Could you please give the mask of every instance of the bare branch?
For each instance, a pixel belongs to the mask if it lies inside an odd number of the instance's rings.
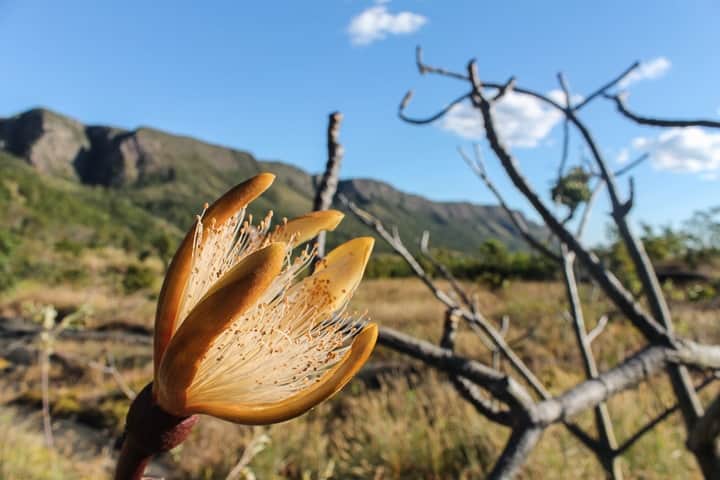
[[[512,416],[510,411],[501,409],[490,400],[483,397],[479,388],[468,380],[453,374],[449,374],[450,380],[457,392],[481,414],[491,420],[504,425],[510,425],[512,422]],[[447,309],[443,325],[443,333],[439,343],[441,348],[453,351],[454,350],[456,334],[458,325],[458,313],[456,309]]]
[[[339,141],[340,126],[343,118],[342,112],[334,112],[329,115],[327,134],[327,162],[325,171],[316,190],[313,207],[314,211],[328,210],[331,206],[337,189],[341,163],[343,158],[344,150]],[[325,256],[325,243],[326,235],[324,231],[317,235],[317,252],[316,257],[318,260]]]
[[[508,79],[506,83],[501,86],[496,94],[492,97],[491,102],[492,103],[499,101],[500,99],[513,90],[516,83],[516,78],[513,76]]]
[[[500,335],[504,337],[505,337],[508,331],[509,331],[510,321],[510,317],[507,315],[503,315],[501,322]]]
[[[653,418],[640,428],[631,436],[622,443],[617,449],[615,453],[617,455],[622,455],[647,433],[653,430],[658,425],[674,413],[680,409],[679,403],[675,403]],[[711,375],[695,388],[697,392],[701,391],[718,379],[715,375]]]
[[[603,266],[594,254],[584,249],[579,242],[551,212],[520,172],[516,161],[504,146],[501,141],[496,130],[489,103],[483,98],[481,90],[476,89],[471,97],[474,105],[480,109],[484,120],[486,136],[492,149],[500,160],[503,166],[516,187],[530,202],[543,219],[548,227],[556,234],[559,240],[567,245],[576,255],[606,293],[636,327],[648,338],[669,344],[673,341],[661,325],[643,310],[642,306],[634,300],[632,295],[623,286],[616,277]]]
[[[461,80],[467,80],[466,76],[460,73],[453,72],[445,69],[432,66],[428,65],[423,62],[422,55],[422,48],[418,45],[416,48],[416,64],[421,75],[422,74],[431,73],[449,77]]]
[[[590,379],[597,378],[599,374],[591,346],[591,341],[587,335],[584,315],[575,277],[574,266],[575,255],[567,250],[567,246],[562,243],[561,248],[563,259],[563,274],[566,291],[573,321],[573,327],[576,339],[583,361],[586,377]],[[602,463],[612,478],[619,480],[623,477],[622,472],[617,462],[606,454],[616,448],[617,442],[607,406],[604,402],[595,406],[594,410],[596,427],[599,435],[600,441],[604,447],[603,451],[597,453]]]
[[[624,218],[628,215],[632,208],[634,204],[634,196],[635,190],[634,185],[634,181],[633,177],[629,177],[629,194],[627,200],[621,203],[614,213],[614,214]]]
[[[355,215],[360,220],[368,226],[372,228],[406,261],[413,271],[433,293],[435,297],[447,306],[451,308],[459,307],[456,303],[446,292],[435,285],[435,284],[419,263],[407,249],[398,236],[391,234],[380,221],[369,213],[361,209],[343,195],[339,195],[339,199],[343,205]]]
[[[458,325],[458,319],[457,310],[449,308],[446,312],[443,327],[443,332],[439,343],[440,347],[453,351],[454,351],[456,336]]]
[[[103,373],[111,375],[121,391],[130,401],[134,400],[137,394],[133,389],[131,389],[118,370],[115,365],[114,358],[109,351],[106,355],[106,363],[101,363],[93,361],[89,362],[89,366],[94,369],[98,370]]]
[[[528,425],[521,425],[514,428],[501,455],[494,466],[487,478],[491,480],[509,479],[515,477],[526,462],[529,455],[542,436],[543,429]]]
[[[255,478],[247,475],[248,470],[248,466],[255,456],[256,456],[265,449],[270,442],[270,438],[263,427],[255,427],[255,431],[252,438],[248,444],[246,445],[242,455],[236,464],[227,475],[225,480],[238,480],[244,472],[245,474],[243,478]]]
[[[424,230],[420,243],[420,250],[424,257],[430,261],[433,266],[450,284],[452,288],[466,307],[475,313],[475,304],[448,268],[440,262],[436,260],[429,250],[429,232]]]
[[[718,445],[718,439],[720,435],[720,395],[718,395],[708,407],[706,412],[696,423],[694,427],[689,433],[688,442],[688,446],[696,455],[706,478],[719,478],[720,474],[720,458],[717,453]]]
[[[612,88],[619,83],[628,75],[633,71],[640,66],[640,62],[638,60],[634,63],[618,76],[614,79],[607,83],[591,94],[584,100],[572,109],[574,111],[578,111],[590,102],[600,95],[604,95],[608,90]]]
[[[461,147],[458,147],[458,152],[468,165],[494,195],[505,212],[506,212],[514,226],[528,244],[550,259],[561,263],[561,258],[558,254],[554,252],[538,239],[531,234],[527,225],[519,213],[509,207],[503,196],[487,174],[479,150],[476,145],[474,160],[469,157]]]
[[[665,340],[674,343],[672,318],[656,274],[643,245],[633,233],[627,221],[627,214],[632,206],[634,185],[631,181],[631,196],[626,202],[621,202],[615,181],[614,173],[609,169],[604,158],[588,128],[577,117],[573,111],[567,111],[566,116],[577,128],[590,150],[608,190],[612,207],[612,214],[618,229],[619,234],[628,251],[641,283],[655,321],[659,322],[667,335]],[[687,427],[691,426],[703,412],[703,408],[694,390],[687,370],[683,367],[670,366],[669,373],[675,394],[681,400],[683,416]]]
[[[603,332],[608,323],[608,315],[602,315],[599,319],[596,325],[587,335],[587,342],[591,343]]]
[[[567,163],[569,152],[569,142],[570,138],[569,126],[569,122],[566,117],[563,122],[563,145],[560,163],[558,169],[558,181],[563,178],[566,163]],[[565,95],[565,103],[567,109],[571,108],[571,95],[564,73],[560,72],[557,75],[559,83]]]
[[[467,93],[460,96],[452,101],[437,113],[425,118],[416,118],[407,116],[404,112],[405,109],[409,103],[412,96],[411,92],[408,92],[401,103],[398,109],[398,116],[404,121],[412,124],[423,125],[431,123],[443,117],[454,107],[469,97]]]
[[[720,128],[720,122],[712,120],[702,119],[680,120],[682,119],[663,119],[641,116],[629,111],[626,105],[624,95],[620,94],[615,95],[604,95],[604,97],[615,102],[618,112],[627,118],[639,124],[643,125],[663,127],[687,127],[694,126],[712,128]]]
[[[592,191],[590,196],[586,203],[578,225],[576,233],[576,237],[579,241],[581,240],[588,222],[595,201],[598,195],[604,186],[604,183],[601,179],[595,186]]]
[[[614,172],[615,177],[619,177],[623,175],[636,167],[642,163],[649,158],[649,153],[644,153],[639,157],[625,166],[619,169]]]
[[[499,349],[508,360],[512,366],[533,388],[540,397],[549,399],[550,395],[539,380],[517,355],[493,326],[478,311],[472,312],[462,307],[443,290],[436,286],[432,280],[422,267],[407,249],[398,236],[390,234],[380,221],[367,212],[359,208],[345,197],[341,195],[340,200],[356,217],[368,226],[372,228],[406,261],[413,271],[433,293],[436,298],[450,308],[455,308],[464,320],[468,322],[471,328],[480,330],[488,337],[495,347]]]
[[[670,353],[670,359],[675,363],[705,369],[720,369],[720,346],[705,345],[685,340],[679,340],[681,347]]]
[[[682,346],[675,348],[655,346],[648,347],[631,356],[615,367],[599,375],[594,379],[587,380],[568,390],[558,397],[538,403],[533,412],[533,419],[537,424],[546,425],[566,420],[579,413],[595,406],[605,401],[612,396],[631,388],[666,369],[670,365],[679,361],[689,365],[703,366],[707,368],[715,368],[716,355],[720,354],[720,347],[701,346],[692,342],[685,342]],[[710,363],[703,363],[709,357],[702,352],[703,349],[715,349]],[[678,351],[682,352],[679,356]]]
[[[382,327],[377,341],[381,344],[420,360],[429,365],[451,374],[466,378],[481,386],[513,409],[526,412],[533,404],[532,398],[520,384],[510,377],[490,368],[478,362],[455,355],[452,351],[445,349],[388,328]]]

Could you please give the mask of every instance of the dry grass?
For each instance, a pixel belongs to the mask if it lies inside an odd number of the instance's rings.
[[[375,389],[355,381],[337,397],[300,418],[260,430],[204,418],[188,442],[159,461],[176,478],[224,479],[253,437],[264,431],[272,440],[253,460],[249,467],[258,478],[266,479],[411,479],[482,478],[498,454],[509,432],[486,421],[457,396],[443,376],[424,369],[411,378],[387,378]],[[94,441],[93,460],[82,463],[93,466],[96,479],[109,474],[112,452],[104,449],[120,432],[120,421],[128,403],[111,377],[88,367],[90,360],[101,360],[111,351],[126,381],[137,390],[151,377],[149,345],[62,341],[57,350],[81,367],[82,373],[74,379],[58,363],[52,368],[53,406],[56,418],[74,420],[79,436]],[[508,338],[516,344],[517,351],[553,392],[559,392],[583,379],[570,325],[560,315],[564,307],[561,285],[517,282],[495,293],[474,286],[482,309],[492,321],[499,322],[504,314],[512,318]],[[434,342],[439,337],[444,308],[414,279],[365,281],[353,303],[358,310],[368,310],[372,320]],[[95,311],[91,326],[121,322],[150,326],[156,290],[120,296],[112,285],[99,284],[90,298],[70,287],[43,290],[39,288],[18,289],[2,303],[5,311],[16,309],[26,300],[40,300],[71,308],[90,301]],[[60,445],[71,452],[61,455],[45,450],[40,441],[41,435],[36,422],[7,430],[0,445],[0,478],[85,478],[77,472],[77,440]],[[634,446],[622,463],[630,478],[700,478],[693,459],[683,448],[683,431],[677,414]],[[602,478],[602,471],[592,456],[561,427],[549,429],[530,459],[522,478]],[[620,441],[628,437],[639,426],[674,402],[667,381],[662,377],[639,389],[613,398],[609,405]],[[643,344],[640,338],[603,300],[591,302],[587,314],[590,325],[603,313],[610,314],[610,325],[595,345],[601,368],[607,368]],[[720,342],[720,315],[714,310],[687,304],[673,304],[679,331],[707,342]],[[36,366],[17,366],[0,377],[0,387],[5,401],[15,399],[26,412],[36,408],[38,378]],[[458,349],[478,359],[489,360],[489,356],[473,333],[461,330]],[[407,359],[379,347],[374,356],[375,363],[391,359],[408,363]],[[85,435],[88,418],[102,418],[92,429],[94,436]],[[592,415],[581,416],[578,421],[591,430]],[[23,450],[22,455],[7,449],[7,444]],[[55,461],[59,468],[46,468]]]

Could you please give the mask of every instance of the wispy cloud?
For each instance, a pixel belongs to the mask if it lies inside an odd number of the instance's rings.
[[[629,148],[622,148],[618,154],[616,158],[616,162],[620,164],[622,164],[627,163],[630,157],[630,153]]]
[[[510,147],[531,148],[537,147],[543,139],[547,137],[553,128],[562,118],[562,114],[556,110],[544,104],[539,100],[529,96],[510,92],[492,107],[499,135]],[[481,139],[484,135],[484,126],[479,112],[471,106],[463,103],[453,108],[444,118],[441,124],[442,128],[467,139]],[[553,90],[547,94],[559,103],[564,104],[564,94],[558,90]],[[572,100],[577,103],[583,97],[575,96]]]
[[[422,15],[408,11],[403,11],[395,13],[389,12],[387,6],[381,3],[368,8],[353,18],[352,18],[347,30],[351,41],[354,45],[363,46],[386,38],[390,35],[407,35],[415,32],[427,23],[427,18]]]
[[[639,67],[633,71],[628,75],[618,84],[620,88],[626,89],[631,85],[640,81],[650,79],[656,79],[666,74],[671,67],[671,62],[665,57],[657,57],[657,58],[641,63]]]
[[[698,127],[689,127],[685,128],[674,128],[666,131],[654,138],[638,137],[632,141],[632,147],[637,150],[646,151],[650,153],[653,166],[660,170],[666,170],[679,173],[693,173],[698,174],[704,179],[716,179],[720,170],[720,133],[709,133]]]

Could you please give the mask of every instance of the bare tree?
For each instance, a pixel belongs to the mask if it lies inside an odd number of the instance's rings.
[[[682,412],[688,439],[687,444],[706,478],[720,478],[720,461],[715,447],[720,427],[720,396],[705,411],[697,393],[714,381],[720,368],[720,347],[700,344],[677,336],[673,329],[672,317],[652,266],[642,244],[632,231],[627,217],[633,206],[634,184],[630,176],[628,198],[621,196],[616,180],[646,159],[646,154],[617,172],[611,170],[588,127],[579,117],[579,112],[596,99],[611,99],[626,118],[644,125],[719,127],[718,123],[707,120],[665,120],[642,117],[630,112],[615,89],[622,80],[640,65],[636,63],[574,105],[565,76],[557,75],[566,100],[562,103],[533,90],[517,86],[514,77],[503,83],[481,81],[475,60],[470,61],[465,72],[456,72],[426,64],[418,47],[416,61],[420,73],[441,75],[465,83],[469,90],[429,117],[415,118],[404,114],[413,94],[408,92],[399,106],[399,117],[409,123],[423,125],[440,119],[461,102],[469,101],[483,119],[488,145],[515,187],[531,204],[552,234],[552,241],[543,241],[532,234],[520,216],[511,209],[488,175],[478,151],[474,159],[461,151],[464,159],[495,196],[527,244],[561,266],[568,302],[567,318],[571,319],[587,379],[558,395],[552,395],[505,339],[506,321],[497,326],[487,319],[453,275],[430,255],[426,235],[421,242],[421,251],[449,283],[449,291],[440,286],[404,244],[397,229],[389,230],[376,218],[341,196],[340,200],[350,212],[371,228],[403,258],[436,299],[446,306],[443,333],[438,345],[386,328],[381,329],[379,343],[447,373],[458,392],[488,419],[511,429],[509,440],[491,472],[490,478],[513,478],[523,466],[529,454],[550,425],[561,423],[596,456],[610,478],[622,478],[617,460],[636,441],[676,411]],[[558,170],[558,184],[564,178],[571,127],[578,132],[594,163],[589,173],[596,180],[575,230],[570,228],[576,204],[565,218],[558,218],[521,172],[517,162],[498,134],[492,106],[510,91],[536,99],[563,114],[563,151]],[[576,261],[615,306],[646,339],[646,346],[605,372],[600,372],[593,356],[592,343],[603,330],[608,318],[602,316],[588,333],[576,279]],[[649,311],[613,273],[581,241],[595,197],[606,189],[612,208],[612,219],[637,271]],[[639,429],[620,445],[616,439],[606,401],[613,396],[634,387],[663,372],[669,375],[677,403]],[[454,350],[455,334],[461,322],[476,332],[487,347],[510,366],[510,372],[504,372],[496,359],[491,366],[458,354]],[[588,433],[571,421],[576,414],[594,411],[596,435]],[[694,384],[687,368],[701,372],[698,383]]]
[[[338,185],[340,168],[344,152],[343,148],[339,141],[340,128],[343,117],[341,112],[337,111],[329,114],[327,133],[327,161],[325,171],[317,185],[313,208],[314,211],[326,210],[330,208],[337,190]],[[325,250],[326,236],[325,232],[320,232],[316,238],[317,250],[316,261],[325,256]]]

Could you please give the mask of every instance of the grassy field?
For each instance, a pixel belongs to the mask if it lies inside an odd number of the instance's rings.
[[[245,478],[274,479],[419,479],[482,478],[492,465],[509,433],[485,420],[455,393],[446,378],[379,346],[365,372],[336,397],[296,420],[264,428],[250,428],[204,417],[186,444],[154,462],[149,473],[168,478],[224,479],[249,445],[259,450],[243,474]],[[32,340],[0,338],[0,429],[0,479],[24,479],[107,478],[110,474],[117,440],[129,401],[114,377],[99,367],[111,359],[123,381],[136,392],[151,378],[149,335],[163,264],[153,256],[139,263],[149,280],[127,284],[128,269],[139,261],[111,248],[78,252],[72,263],[86,274],[80,279],[51,286],[36,280],[22,282],[0,298],[0,326],[22,324],[34,304],[52,304],[63,315],[84,306],[90,310],[83,332],[96,334],[93,338],[61,337],[56,342],[51,372],[51,406],[56,437],[55,450],[44,447],[41,425],[38,356]],[[482,311],[497,323],[506,314],[511,320],[507,338],[552,393],[559,393],[583,378],[570,324],[560,315],[565,308],[561,285],[552,283],[513,282],[496,292],[468,284],[477,294]],[[378,322],[434,342],[439,338],[444,310],[415,279],[378,279],[364,282],[354,300],[354,306]],[[683,432],[676,414],[629,450],[622,464],[630,479],[701,478],[694,462],[683,446]],[[602,478],[602,472],[592,456],[561,427],[549,429],[530,459],[522,478]],[[615,397],[609,405],[620,441],[674,401],[666,378],[660,376],[643,388]],[[600,368],[604,370],[643,344],[639,336],[594,291],[582,289],[589,304],[586,315],[591,326],[601,314],[609,314],[610,325],[594,345]],[[715,299],[701,303],[676,302],[672,305],[680,333],[710,343],[720,343],[720,316]],[[490,356],[474,333],[462,329],[457,346],[465,354],[488,362]],[[398,373],[380,378],[372,373],[378,366],[393,364]],[[593,421],[589,414],[577,420],[590,430]],[[711,386],[704,396],[718,391]]]

